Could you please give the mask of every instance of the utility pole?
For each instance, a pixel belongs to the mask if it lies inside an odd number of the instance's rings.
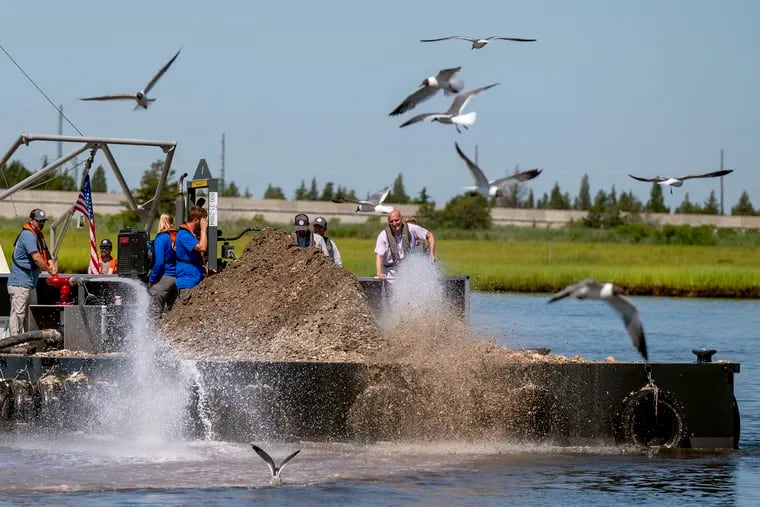
[[[63,105],[59,105],[58,128],[58,135],[63,135],[62,128],[63,130]],[[57,149],[58,147],[57,154],[59,160],[62,156],[62,143],[60,140],[57,144]]]
[[[224,180],[225,178],[225,135],[223,132],[221,140],[221,179]]]
[[[724,216],[724,196],[723,175],[720,178],[720,214]],[[720,170],[724,170],[724,151],[722,148],[720,154]]]

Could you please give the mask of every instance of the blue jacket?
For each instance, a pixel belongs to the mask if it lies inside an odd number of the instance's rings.
[[[176,277],[176,256],[170,233],[167,230],[156,235],[153,242],[153,266],[147,282],[152,285],[157,282],[164,276]]]
[[[176,266],[176,285],[178,289],[186,289],[195,287],[201,280],[203,275],[202,255],[193,249],[198,243],[198,239],[188,230],[184,228],[180,228],[175,239],[175,247],[177,263]]]

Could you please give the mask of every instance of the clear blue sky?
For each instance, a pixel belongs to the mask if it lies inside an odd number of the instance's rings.
[[[533,166],[545,170],[530,186],[538,198],[558,181],[562,190],[576,196],[583,174],[589,174],[592,194],[600,189],[632,190],[645,202],[651,187],[626,176],[676,176],[718,170],[721,149],[725,149],[725,166],[736,171],[724,179],[726,212],[746,189],[756,208],[760,206],[760,29],[760,1],[584,1],[288,2],[163,2],[135,0],[121,4],[88,1],[43,3],[3,8],[0,42],[85,135],[177,140],[176,170],[193,172],[200,158],[206,158],[213,173],[219,177],[222,133],[226,134],[226,177],[259,198],[269,183],[281,187],[289,199],[301,181],[317,178],[320,191],[328,180],[366,194],[389,184],[402,172],[407,193],[414,196],[423,188],[441,205],[473,183],[453,147],[456,140],[470,156],[478,144],[480,165],[491,179]],[[479,113],[476,125],[460,135],[451,126],[425,122],[399,130],[398,126],[414,113],[445,111],[451,102],[440,94],[399,118],[387,114],[426,77],[445,67],[461,66],[466,89],[497,82],[502,84],[472,99],[466,109]],[[0,149],[4,153],[21,132],[57,134],[57,112],[1,52]],[[80,97],[137,90],[182,46],[182,54],[150,93],[157,100],[148,111],[134,111],[130,102],[80,102]],[[115,151],[130,186],[136,187],[143,172],[161,154],[158,150],[129,148]],[[453,35],[537,37],[536,43],[494,42],[477,51],[464,41],[420,43],[419,39]],[[692,202],[703,202],[719,180],[691,180],[665,200],[674,209],[688,191]],[[23,148],[15,158],[36,169],[44,153],[55,156],[55,146]],[[109,175],[109,188],[116,189],[115,180]],[[64,134],[76,134],[66,124]]]

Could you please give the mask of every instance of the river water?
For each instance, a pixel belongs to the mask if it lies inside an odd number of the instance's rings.
[[[757,352],[760,324],[757,301],[634,297],[639,307],[647,336],[650,358],[653,362],[694,362],[691,350],[702,347],[719,350],[714,359],[740,362],[742,371],[735,376],[735,391],[741,413],[742,430],[740,450],[721,452],[633,453],[617,447],[557,447],[490,442],[384,443],[365,445],[345,443],[270,443],[268,449],[277,462],[299,447],[304,450],[283,470],[283,487],[270,487],[268,469],[246,444],[212,441],[175,441],[140,431],[111,434],[32,435],[0,433],[0,505],[205,505],[355,505],[376,506],[419,505],[638,505],[760,505],[760,356]],[[487,332],[499,343],[515,348],[545,346],[555,353],[601,360],[610,355],[621,361],[640,360],[619,319],[609,307],[601,302],[566,300],[547,306],[548,295],[533,295],[472,293],[470,324]]]

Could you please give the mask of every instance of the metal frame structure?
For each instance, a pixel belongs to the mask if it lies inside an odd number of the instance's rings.
[[[50,141],[60,143],[77,143],[81,145],[69,153],[58,158],[8,189],[0,192],[0,200],[4,200],[16,192],[25,189],[37,180],[47,175],[74,158],[88,150],[92,151],[91,159],[99,149],[103,152],[117,180],[126,199],[128,208],[142,215],[145,223],[144,230],[149,233],[156,218],[161,194],[169,174],[176,146],[176,141],[80,136],[26,134],[22,133],[0,161],[0,170],[4,170],[6,164],[19,147],[35,141]],[[160,148],[165,154],[164,166],[153,198],[147,202],[140,205],[137,204],[110,149],[110,145],[122,145],[156,147]],[[73,202],[69,211],[51,224],[51,232],[50,245],[55,258],[58,248],[55,237],[57,228],[61,223],[65,223],[64,234],[67,227],[69,218],[73,213]],[[80,187],[89,171],[89,164],[86,164],[79,187]]]

